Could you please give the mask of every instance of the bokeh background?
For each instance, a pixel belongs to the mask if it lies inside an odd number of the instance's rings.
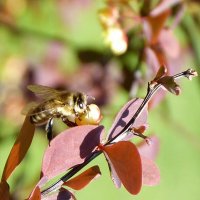
[[[177,1],[173,0],[155,1],[151,5],[146,1],[132,1],[66,0],[51,1],[47,0],[5,0],[0,2],[0,173],[2,173],[6,159],[23,122],[24,116],[20,112],[26,104],[37,99],[26,88],[28,84],[36,84],[45,85],[59,89],[79,90],[95,97],[95,103],[101,107],[103,118],[102,123],[108,131],[114,117],[124,103],[134,97],[144,97],[148,81],[152,80],[161,61],[165,63],[170,73],[175,73],[189,68],[193,68],[200,72],[200,38],[200,4],[196,1]],[[200,133],[199,129],[200,109],[200,80],[197,76],[192,82],[185,79],[179,80],[182,90],[181,96],[159,94],[151,103],[151,108],[149,112],[149,129],[146,134],[155,134],[160,140],[160,150],[156,161],[161,173],[161,180],[159,185],[154,187],[143,187],[139,195],[135,196],[130,195],[123,187],[118,191],[113,185],[105,159],[101,155],[89,165],[99,164],[103,175],[84,189],[75,193],[77,199],[113,199],[117,200],[124,199],[142,199],[167,200],[186,199],[198,200],[200,196],[200,173],[199,169],[200,163]],[[39,178],[43,153],[48,144],[43,128],[37,128],[32,145],[25,159],[9,179],[13,199],[25,199],[30,193]],[[158,4],[164,2],[171,12],[168,16],[159,39],[153,43],[148,39],[149,33],[144,31],[146,26],[141,19],[150,13]],[[122,43],[122,50],[112,45],[114,35],[108,40],[111,28],[116,28],[123,36],[117,37],[117,44]],[[57,119],[53,130],[57,134],[67,127]],[[112,9],[120,10],[121,17],[113,17]],[[160,56],[157,49],[164,53]]]

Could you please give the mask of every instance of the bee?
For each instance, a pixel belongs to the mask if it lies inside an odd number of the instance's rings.
[[[34,102],[27,105],[21,113],[25,115],[30,116],[30,120],[34,125],[38,126],[46,124],[47,137],[49,141],[52,139],[52,135],[53,119],[56,118],[61,118],[64,122],[67,120],[73,123],[77,122],[82,125],[83,124],[97,124],[99,120],[95,117],[95,121],[88,120],[93,116],[88,117],[89,112],[91,112],[90,107],[94,110],[93,107],[87,105],[87,100],[88,96],[86,94],[79,92],[60,91],[46,86],[38,85],[29,85],[27,88],[38,96],[44,100],[38,104]],[[93,105],[97,106],[94,104],[90,104]],[[100,118],[100,111],[99,116]]]

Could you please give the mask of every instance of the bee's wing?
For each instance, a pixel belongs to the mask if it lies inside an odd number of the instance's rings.
[[[28,85],[27,88],[38,96],[46,100],[49,99],[56,97],[56,96],[61,94],[66,91],[60,91],[46,86],[38,85]]]
[[[30,116],[38,114],[45,112],[52,112],[56,109],[55,108],[51,108],[38,112],[33,112],[34,110],[39,104],[36,103],[36,102],[32,102],[28,104],[27,104],[21,112],[21,114],[28,116]]]

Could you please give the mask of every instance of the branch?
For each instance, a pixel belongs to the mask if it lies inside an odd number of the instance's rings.
[[[106,142],[104,145],[108,145],[114,142],[123,134],[125,134],[130,131],[130,130],[138,116],[142,113],[143,110],[157,90],[163,86],[162,83],[158,83],[152,82],[148,84],[148,86],[147,93],[142,103],[131,119],[119,133],[114,137]],[[60,188],[64,182],[65,182],[68,180],[82,169],[89,163],[103,152],[100,150],[96,150],[87,158],[86,159],[83,163],[78,165],[74,167],[57,181],[57,182],[50,186],[46,189],[41,192],[42,197],[43,197],[56,190],[60,189]],[[185,77],[191,80],[193,76],[194,77],[197,76],[197,72],[195,70],[189,69],[185,71],[184,71],[173,76],[172,75],[173,80],[176,80],[180,78]]]

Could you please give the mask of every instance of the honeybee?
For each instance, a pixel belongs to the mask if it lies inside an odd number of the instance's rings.
[[[95,104],[88,105],[87,100],[88,96],[86,94],[79,92],[60,91],[46,86],[36,85],[29,85],[27,88],[38,96],[40,96],[44,101],[38,104],[34,102],[27,105],[21,113],[25,115],[30,116],[30,121],[37,126],[44,125],[46,124],[47,137],[49,141],[52,139],[52,134],[53,118],[60,118],[64,121],[69,121],[78,125],[89,124],[98,124],[100,119],[100,111],[96,111],[98,108]],[[90,112],[93,116],[88,115]],[[95,110],[97,114],[93,114]],[[95,109],[94,106],[95,105]]]

